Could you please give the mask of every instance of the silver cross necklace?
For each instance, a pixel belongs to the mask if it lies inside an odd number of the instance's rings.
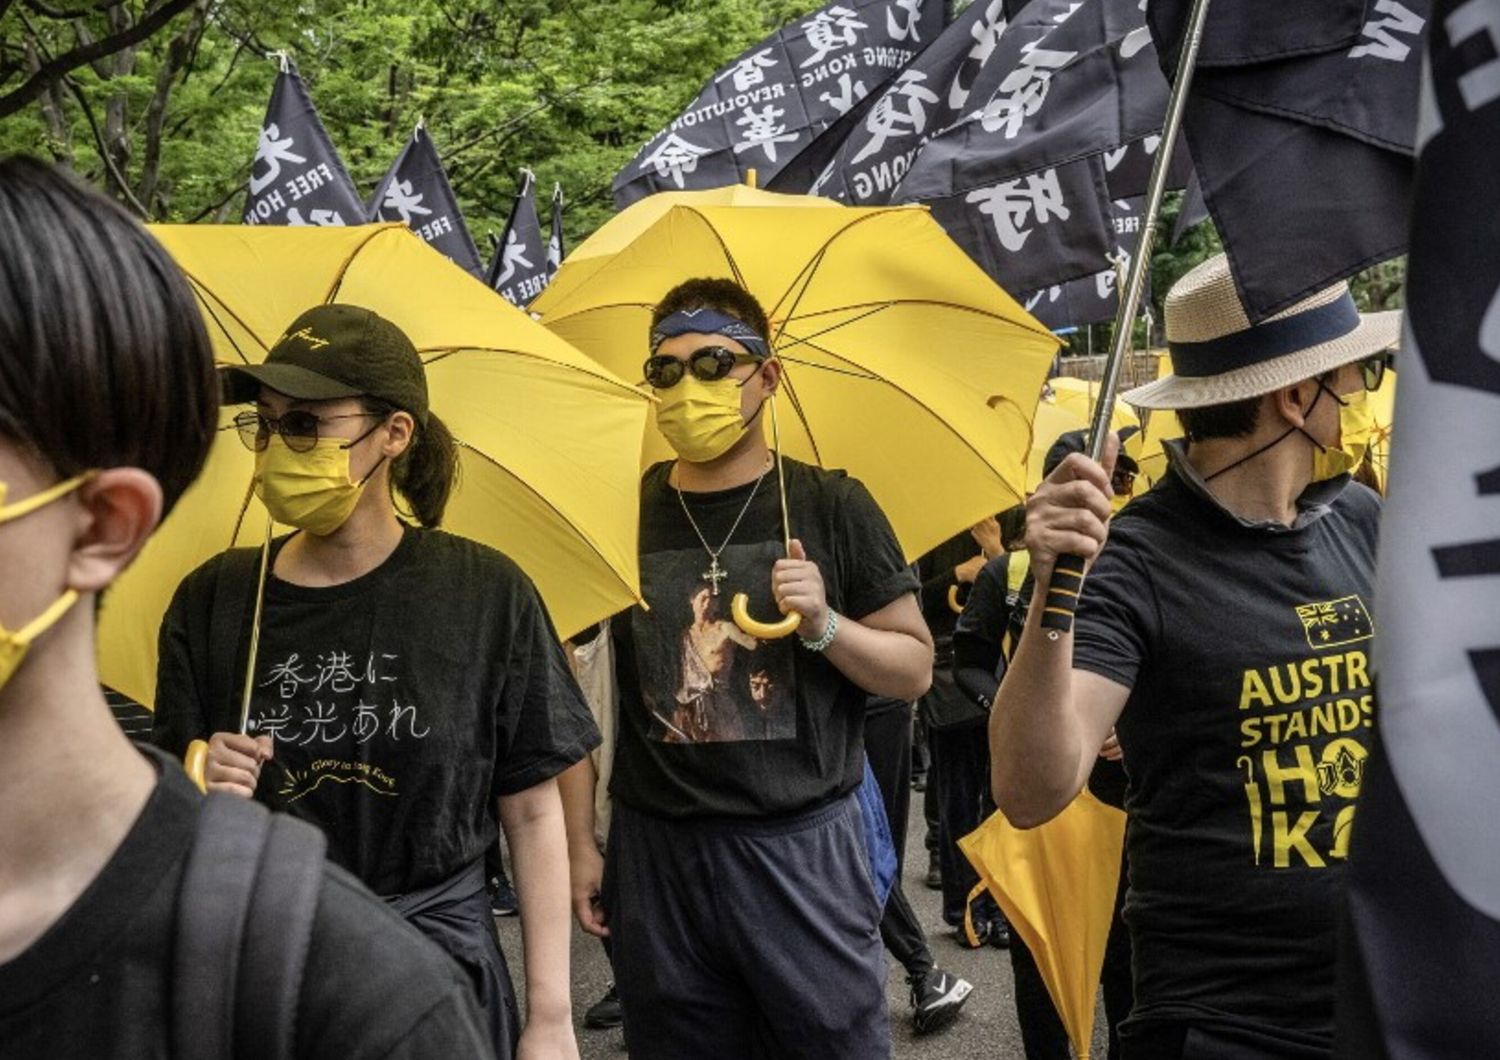
[[[774,461],[770,461],[757,479],[744,505],[735,519],[728,533],[718,549],[710,547],[707,540],[692,515],[686,503],[683,492],[679,486],[674,485],[681,507],[691,526],[710,558],[709,568],[701,574],[702,580],[709,582],[712,596],[718,597],[720,590],[720,583],[727,578],[728,572],[719,564],[719,557],[730,542],[754,500],[761,484],[771,469]]]

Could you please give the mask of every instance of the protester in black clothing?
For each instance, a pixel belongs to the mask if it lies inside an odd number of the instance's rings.
[[[929,734],[929,780],[936,807],[938,826],[936,850],[941,873],[942,914],[961,946],[972,944],[966,924],[974,929],[973,945],[1010,946],[1010,927],[988,891],[969,901],[979,877],[957,846],[957,840],[977,828],[994,808],[988,792],[988,749],[984,726],[986,712],[955,686],[952,667],[953,633],[957,617],[950,598],[956,593],[961,605],[988,557],[1002,553],[998,522],[990,518],[969,531],[959,534],[918,560],[923,613],[935,641],[934,685],[918,704]]]
[[[281,922],[248,922],[242,947],[188,947],[187,918],[229,916],[220,893],[182,893],[185,865],[239,837],[210,819],[230,796],[200,796],[174,759],[131,744],[113,719],[97,680],[94,625],[97,603],[197,475],[212,443],[218,406],[212,354],[192,292],[164,250],[117,205],[37,162],[11,159],[0,166],[0,408],[0,775],[0,1051],[7,1059],[184,1055],[172,1043],[220,1033],[240,1055],[265,1055],[272,1034],[285,1034],[296,1057],[420,1058],[491,1055],[468,985],[452,962],[345,873],[320,859],[281,863],[313,883],[309,931],[297,936]],[[295,1000],[296,1020],[268,1026],[243,1018],[252,1006],[263,1014],[272,998],[229,996],[185,1022],[175,1000],[244,968],[251,935],[274,951],[307,952],[299,977],[281,979]],[[284,819],[271,825],[278,836],[317,837],[309,828]]]
[[[1013,552],[992,558],[979,573],[953,634],[953,666],[956,683],[972,700],[987,707],[995,698],[1007,661],[1022,633],[1033,590],[1025,552]],[[1016,1009],[1026,1060],[1068,1060],[1071,1054],[1068,1036],[1034,958],[1023,939],[1016,933],[1010,949]],[[1128,875],[1122,864],[1101,977],[1104,998],[1110,1060],[1119,1060],[1118,1027],[1131,1011],[1132,999],[1130,942],[1121,916]],[[1116,741],[1110,739],[1088,778],[1090,790],[1106,804],[1123,809],[1125,776]],[[1083,431],[1065,433],[1046,453],[1043,475],[1050,475],[1070,452],[1084,452]],[[1116,466],[1116,482],[1128,492],[1123,475],[1134,474],[1135,462],[1121,453]]]
[[[729,280],[694,280],[676,287],[656,308],[646,378],[658,394],[657,422],[680,459],[649,468],[642,481],[640,551],[644,607],[613,622],[621,704],[606,871],[588,844],[574,843],[574,909],[587,931],[610,934],[628,1048],[635,1060],[764,1055],[875,1060],[890,1053],[878,904],[856,793],[864,775],[863,714],[869,694],[911,702],[927,690],[933,650],[914,595],[918,585],[885,518],[863,486],[847,476],[787,459],[779,469],[765,442],[763,409],[782,378],[764,311],[745,290]],[[725,606],[735,592],[747,592],[753,614],[796,613],[801,619],[796,638],[760,640],[735,627]],[[589,812],[591,779],[579,769],[567,775],[569,812]],[[785,558],[777,476],[784,472],[793,556]]]
[[[527,575],[496,550],[437,530],[458,468],[454,441],[429,407],[425,376],[416,348],[398,327],[366,308],[330,303],[303,312],[261,364],[228,369],[231,398],[256,405],[235,418],[243,440],[256,452],[256,490],[278,523],[299,528],[272,547],[247,735],[239,735],[237,680],[246,664],[260,552],[240,549],[214,558],[184,579],[161,626],[155,742],[177,755],[195,738],[209,739],[208,782],[316,824],[327,834],[331,856],[442,946],[469,972],[501,1060],[521,1044],[532,1055],[575,1056],[568,978],[567,856],[556,774],[587,755],[599,738],[545,609]],[[485,888],[484,855],[496,843],[497,814],[512,852],[526,946],[528,1019],[523,1032]],[[398,492],[421,527],[397,518]]]
[[[1361,318],[1343,282],[1308,297],[1271,321],[1249,325],[1222,255],[1187,273],[1166,299],[1166,324],[1174,374],[1123,395],[1139,407],[1178,409],[1187,440],[1168,443],[1169,474],[1110,520],[1109,452],[1103,465],[1070,455],[1028,502],[1026,539],[1039,596],[1051,588],[1056,557],[1067,552],[1092,560],[1072,632],[1044,629],[1035,606],[992,711],[993,783],[1001,809],[1021,828],[1038,824],[1061,812],[1087,780],[1100,745],[1116,725],[1127,768],[1129,887],[1125,913],[1133,944],[1135,1006],[1120,1032],[1125,1057],[1323,1058],[1331,1054],[1336,909],[1372,710],[1367,650],[1374,631],[1372,594],[1379,500],[1346,473],[1362,459],[1370,424],[1364,394],[1378,385],[1399,326],[1394,314]]]
[[[934,1033],[953,1023],[973,991],[970,982],[937,968],[924,931],[904,892],[903,874],[910,807],[912,704],[897,700],[872,698],[866,709],[864,735],[866,753],[881,794],[895,850],[897,871],[880,923],[881,936],[886,948],[907,973],[914,1028],[919,1035]]]

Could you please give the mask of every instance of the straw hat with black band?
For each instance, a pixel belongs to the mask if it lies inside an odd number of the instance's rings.
[[[1337,282],[1259,324],[1251,325],[1230,273],[1227,257],[1222,253],[1194,267],[1173,286],[1165,302],[1166,334],[1173,374],[1123,393],[1121,399],[1136,407],[1150,409],[1189,409],[1225,404],[1256,397],[1299,383],[1396,346],[1402,321],[1400,311],[1359,314],[1345,281]]]

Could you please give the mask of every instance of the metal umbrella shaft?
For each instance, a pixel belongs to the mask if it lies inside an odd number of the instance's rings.
[[[1121,371],[1132,342],[1133,327],[1151,257],[1172,158],[1181,127],[1210,0],[1193,0],[1186,23],[1175,79],[1170,94],[1162,132],[1161,145],[1154,160],[1148,184],[1144,222],[1139,243],[1120,293],[1112,343],[1103,368],[1099,397],[1088,433],[1088,454],[1095,462],[1102,457],[1114,410]],[[1085,562],[1081,556],[1065,555],[1057,558],[1047,592],[1040,624],[1053,636],[1070,631],[1083,583]]]
[[[244,679],[238,731],[243,735],[248,731],[248,716],[252,698],[260,638],[265,589],[270,559],[271,540],[273,529],[273,520],[268,516],[261,550],[249,649]]]

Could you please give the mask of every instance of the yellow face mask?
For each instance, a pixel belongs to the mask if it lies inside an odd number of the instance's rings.
[[[318,439],[313,449],[305,452],[293,451],[280,436],[272,436],[265,450],[256,453],[254,491],[275,521],[321,537],[332,534],[346,522],[353,512],[374,469],[358,483],[351,479],[349,443],[340,439]]]
[[[1364,460],[1374,429],[1374,422],[1365,389],[1346,395],[1333,395],[1339,406],[1340,439],[1337,445],[1326,447],[1314,443],[1312,481],[1324,481],[1352,471]]]
[[[4,687],[18,670],[31,644],[61,619],[79,598],[76,590],[68,589],[38,616],[13,632],[0,625],[0,688]],[[37,510],[71,493],[93,476],[91,471],[59,483],[24,500],[7,506],[4,502],[7,486],[0,481],[0,524],[12,521]]]
[[[747,431],[748,426],[741,412],[741,382],[729,377],[706,382],[687,372],[681,381],[667,392],[668,396],[656,406],[656,422],[664,437],[681,458],[691,463],[701,463],[713,460],[727,453]]]

